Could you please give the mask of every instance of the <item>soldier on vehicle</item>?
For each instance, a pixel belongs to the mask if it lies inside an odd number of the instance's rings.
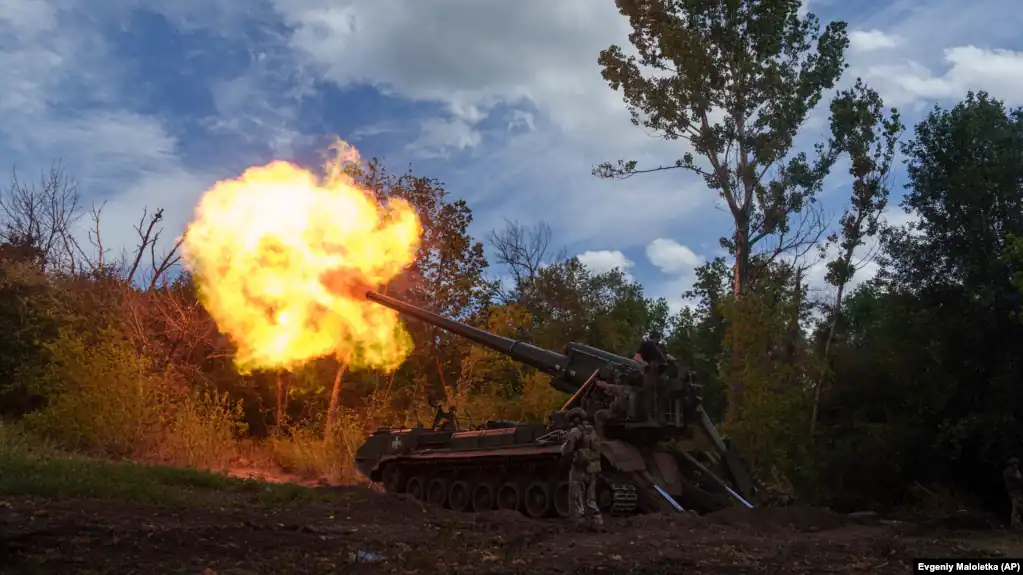
[[[1019,467],[1019,460],[1013,456],[1007,462],[1007,466],[1003,474],[1003,479],[1010,498],[1011,504],[1010,524],[1012,529],[1018,529],[1023,528],[1023,520],[1021,520],[1021,513],[1023,513],[1023,479]]]
[[[595,525],[603,525],[603,520],[596,502],[596,481],[601,469],[601,455],[599,449],[599,439],[584,410],[580,408],[574,408],[566,415],[571,427],[562,446],[561,452],[564,457],[570,458],[571,464],[569,475],[569,495],[573,519],[580,523],[588,516]]]
[[[659,373],[669,361],[674,361],[674,357],[667,353],[665,345],[662,341],[663,335],[659,329],[654,328],[650,331],[646,339],[641,342],[633,359],[653,369],[646,369],[641,397],[638,402],[643,412],[642,418],[652,421],[656,419],[661,411],[659,407],[659,394],[657,390]]]
[[[646,339],[641,342],[634,356],[634,360],[643,362],[647,364],[657,363],[662,364],[666,363],[668,357],[662,340],[663,334],[657,329],[652,329],[649,333]]]

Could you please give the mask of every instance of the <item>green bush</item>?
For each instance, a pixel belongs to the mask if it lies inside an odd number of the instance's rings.
[[[170,404],[169,396],[159,377],[152,372],[152,366],[148,358],[138,355],[128,341],[114,333],[107,333],[91,345],[86,345],[83,339],[65,329],[56,342],[49,346],[52,363],[34,389],[48,400],[43,408],[25,417],[27,429],[55,442],[63,449],[110,457],[133,457],[141,455],[156,442]]]
[[[0,332],[0,348],[3,352],[0,356],[0,415],[19,416],[32,410],[41,398],[30,390],[30,382],[34,381],[45,368],[49,360],[46,345],[57,339],[63,316],[63,307],[52,281],[36,266],[27,262],[0,260],[0,324],[3,328]]]

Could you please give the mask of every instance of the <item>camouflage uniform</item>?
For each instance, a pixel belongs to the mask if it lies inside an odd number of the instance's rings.
[[[581,521],[588,515],[595,525],[602,525],[603,521],[596,500],[596,481],[601,469],[599,446],[599,439],[593,427],[586,420],[586,412],[579,408],[569,411],[568,418],[572,426],[562,447],[562,454],[567,457],[571,457],[571,466],[569,476],[569,496],[573,519]]]
[[[1019,529],[1023,528],[1023,520],[1021,520],[1021,513],[1023,513],[1023,479],[1018,466],[1020,461],[1014,457],[1008,460],[1006,469],[1003,473],[1003,479],[1010,498],[1011,504],[1010,524],[1012,529]]]
[[[628,412],[631,392],[623,386],[608,384],[599,384],[607,389],[612,397],[612,400],[608,408],[598,410],[594,415],[594,424],[598,437],[602,440],[606,439],[605,428],[609,421],[626,419]]]

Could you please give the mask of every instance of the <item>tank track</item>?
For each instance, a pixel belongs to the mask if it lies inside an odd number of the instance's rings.
[[[537,459],[515,462],[519,465],[509,465],[507,461],[481,465],[467,465],[453,462],[437,465],[438,461],[428,462],[391,461],[381,475],[385,492],[405,494],[428,504],[461,512],[484,511],[494,509],[514,510],[533,518],[569,518],[571,514],[567,476],[567,470],[558,465],[558,460]],[[613,473],[604,473],[598,479],[597,503],[603,513],[614,516],[632,515],[641,512],[637,487],[630,481]],[[484,496],[480,491],[489,491],[489,497]]]
[[[616,482],[610,484],[612,499],[610,507],[610,514],[615,515],[630,515],[638,512],[639,497],[635,485],[631,483],[624,483]]]

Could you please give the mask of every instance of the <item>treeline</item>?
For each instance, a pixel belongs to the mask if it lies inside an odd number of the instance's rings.
[[[412,321],[406,325],[415,343],[413,355],[394,373],[358,371],[329,356],[290,372],[239,374],[232,363],[234,349],[200,303],[196,285],[179,265],[178,244],[160,254],[161,212],[146,216],[135,226],[139,238],[135,252],[112,258],[103,245],[101,209],[83,211],[75,181],[58,164],[35,185],[14,180],[0,198],[4,216],[0,254],[0,307],[5,327],[0,337],[0,414],[62,448],[96,455],[217,468],[238,465],[244,459],[337,480],[357,480],[350,459],[367,432],[380,426],[430,424],[437,406],[457,405],[462,425],[494,419],[543,420],[567,398],[550,388],[542,375],[445,332]],[[518,277],[510,287],[487,280],[483,244],[467,234],[472,215],[465,202],[450,200],[440,182],[410,174],[392,175],[373,160],[355,175],[361,185],[381,197],[403,197],[415,206],[425,229],[416,263],[386,288],[391,296],[502,334],[559,350],[567,340],[577,340],[626,352],[652,322],[663,324],[667,314],[665,302],[651,302],[619,271],[594,275],[577,261],[549,253],[550,228],[542,224],[528,229],[514,224],[490,235],[499,259]],[[74,230],[89,229],[79,242]]]
[[[794,136],[844,70],[845,26],[835,22],[819,33],[814,16],[797,17],[798,1],[734,1],[693,19],[669,18],[662,2],[621,2],[636,31],[638,59],[625,58],[615,46],[600,55],[606,78],[636,113],[636,121],[672,140],[688,139],[689,151],[674,165],[654,168],[695,171],[726,201],[736,223],[732,234],[721,242],[733,254],[698,267],[688,306],[676,315],[618,270],[597,274],[553,247],[548,226],[510,224],[487,235],[489,264],[483,242],[467,233],[473,216],[466,202],[452,200],[440,182],[410,173],[392,175],[374,160],[355,176],[380,197],[401,196],[418,209],[425,237],[415,265],[388,287],[388,295],[499,333],[555,350],[574,340],[629,356],[650,326],[665,327],[669,352],[693,367],[705,389],[705,406],[765,482],[807,501],[848,509],[906,505],[943,505],[963,497],[999,502],[1000,466],[1021,447],[1016,414],[1023,407],[1020,310],[1023,281],[1023,113],[978,92],[950,109],[936,108],[907,135],[898,116],[862,81],[834,95],[829,108],[830,136],[809,154],[791,154]],[[366,432],[383,425],[431,423],[435,405],[457,405],[463,424],[491,419],[542,420],[566,398],[548,387],[545,376],[444,332],[409,322],[415,352],[395,374],[357,371],[329,356],[288,373],[238,374],[232,366],[232,348],[203,309],[188,274],[179,272],[176,249],[159,253],[160,211],[139,221],[137,251],[115,258],[104,249],[100,212],[84,213],[73,180],[58,165],[35,186],[14,181],[3,194],[0,263],[0,410],[5,419],[68,451],[206,467],[271,464],[339,480],[357,480],[349,462]],[[847,208],[835,226],[823,218],[816,201],[824,180],[835,165],[847,166]],[[902,206],[914,214],[915,224],[887,226],[892,171],[901,160],[909,177]],[[805,277],[808,267],[826,260],[831,294],[811,292]],[[635,162],[597,167],[598,176],[625,177],[645,171]],[[869,261],[879,268],[876,278],[850,291],[853,274]],[[513,279],[505,283],[490,281],[489,265],[501,266]],[[657,82],[642,75],[648,67],[661,68]]]

